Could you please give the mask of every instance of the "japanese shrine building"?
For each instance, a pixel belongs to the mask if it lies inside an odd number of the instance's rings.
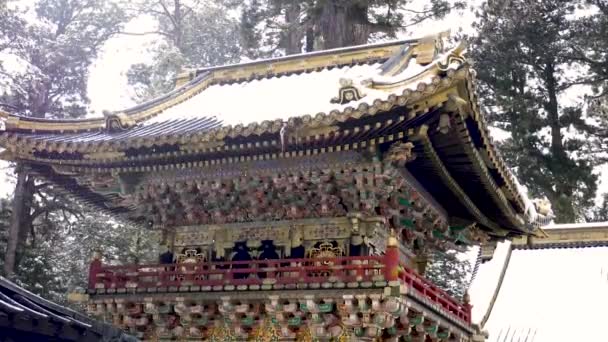
[[[58,184],[83,201],[159,234],[159,246],[169,246],[161,258],[168,264],[106,266],[99,257],[92,262],[88,288],[90,312],[145,340],[179,339],[221,341],[243,340],[438,341],[472,341],[480,336],[471,320],[469,304],[440,290],[423,277],[429,251],[455,249],[481,244],[484,256],[490,256],[496,242],[533,232],[530,204],[494,147],[476,97],[474,72],[463,55],[463,46],[445,50],[441,35],[426,38],[347,48],[190,71],[180,76],[175,90],[150,102],[100,118],[76,120],[42,120],[4,113],[5,129],[0,135],[4,159],[22,162],[30,171]]]

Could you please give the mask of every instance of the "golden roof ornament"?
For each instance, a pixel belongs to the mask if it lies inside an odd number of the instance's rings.
[[[437,129],[437,131],[438,131],[443,134],[447,134],[449,131],[451,127],[451,123],[449,114],[445,113],[444,113],[440,115],[439,122]]]
[[[414,143],[407,141],[409,142],[397,142],[391,145],[385,157],[385,161],[400,167],[404,166],[407,163],[416,159],[416,154],[412,151],[414,147]]]
[[[545,197],[543,198],[539,198],[535,199],[532,201],[538,214],[539,214],[545,217],[554,217],[552,206],[551,202]]]
[[[355,87],[353,80],[349,78],[342,78],[339,80],[340,86],[339,93],[337,97],[332,98],[331,102],[333,103],[344,104],[348,103],[352,101],[357,101],[363,98],[366,94],[361,91],[356,85]]]

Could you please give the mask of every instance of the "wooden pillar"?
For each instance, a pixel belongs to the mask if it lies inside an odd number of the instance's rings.
[[[394,231],[391,231],[391,233],[387,240],[387,243],[384,258],[384,263],[385,281],[395,281],[399,279],[399,254],[398,241],[394,235]]]
[[[93,253],[93,257],[89,267],[88,288],[90,289],[94,289],[96,284],[97,274],[101,271],[102,267],[101,255],[100,251],[96,251]]]
[[[463,305],[465,309],[467,316],[465,320],[468,324],[471,324],[472,320],[472,307],[473,307],[470,303],[470,297],[468,292],[467,291],[464,295],[463,299],[464,305]]]

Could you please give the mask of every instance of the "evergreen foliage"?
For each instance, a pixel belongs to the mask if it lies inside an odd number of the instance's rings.
[[[89,265],[93,251],[98,250],[102,252],[103,262],[107,264],[134,263],[155,263],[158,245],[154,235],[138,227],[122,224],[102,213],[77,205],[78,215],[63,214],[57,211],[52,212],[36,221],[34,230],[23,248],[20,262],[12,279],[29,290],[61,304],[67,304],[66,295],[75,290],[86,288],[86,284]],[[1,257],[6,247],[5,238],[8,232],[10,213],[10,202],[4,199],[0,201],[3,205],[0,209],[0,255]]]
[[[4,22],[0,26],[0,51],[3,55],[0,72],[0,89],[5,89],[0,99],[4,106],[21,115],[43,118],[77,118],[86,114],[86,107],[89,101],[87,94],[88,69],[96,57],[103,43],[117,32],[126,18],[123,11],[114,3],[108,0],[40,0],[33,2],[32,7],[20,7],[13,0],[8,3],[13,5],[4,9],[2,16]],[[7,69],[7,62],[14,64]]]
[[[426,268],[425,277],[452,296],[452,297],[462,300],[469,287],[469,279],[471,275],[471,265],[467,260],[463,260],[462,255],[455,251],[448,251],[444,253],[438,251],[431,255],[430,262]]]
[[[464,2],[456,0],[432,0],[422,4],[409,0],[358,0],[354,1],[336,0],[304,0],[300,1],[282,0],[250,0],[242,2],[241,11],[241,31],[245,53],[250,57],[257,58],[262,56],[290,54],[365,44],[374,40],[389,38],[395,38],[397,34],[426,20],[442,18],[453,9],[464,8]]]
[[[590,87],[592,91],[586,96],[587,104],[587,115],[595,119],[596,132],[598,136],[593,152],[598,160],[605,163],[608,159],[608,115],[608,38],[608,0],[587,0],[585,9],[589,14],[578,19],[574,28],[576,39],[573,43],[573,59],[588,67],[589,74],[581,78],[579,82]]]
[[[88,70],[104,43],[120,30],[126,18],[123,10],[114,2],[107,0],[38,0],[23,6],[14,1],[4,2],[0,17],[0,61],[0,105],[19,115],[40,118],[73,118],[85,116],[89,102],[87,91]],[[16,166],[17,179],[7,238],[7,245],[4,251],[4,274],[13,278],[21,260],[25,263],[29,254],[44,262],[49,262],[26,248],[41,235],[39,230],[51,227],[40,223],[48,220],[59,211],[64,217],[77,213],[77,206],[62,196],[53,191],[51,184],[38,180],[21,164]],[[33,277],[40,274],[27,273]]]
[[[606,194],[603,194],[601,200],[600,205],[594,207],[589,216],[587,219],[590,221],[601,222],[608,222],[608,193],[604,193]]]
[[[478,12],[477,33],[471,49],[478,74],[482,103],[488,118],[492,125],[510,133],[510,137],[499,145],[508,165],[513,167],[520,181],[530,190],[530,194],[535,197],[546,195],[552,203],[558,222],[572,222],[581,219],[593,205],[597,187],[597,176],[592,172],[598,161],[591,152],[597,128],[589,122],[595,118],[585,115],[581,101],[568,99],[566,93],[582,82],[581,77],[587,77],[585,66],[573,57],[573,43],[578,39],[576,28],[577,1],[544,0],[531,2],[522,0],[486,2]]]
[[[0,198],[0,263],[4,258],[8,240],[8,228],[10,224],[11,212],[11,204],[9,200],[4,198]]]
[[[145,15],[152,16],[156,21],[157,27],[152,31],[143,34],[152,34],[158,36],[159,40],[149,47],[148,51],[151,57],[151,63],[139,63],[132,66],[127,75],[129,84],[133,87],[136,101],[144,101],[165,93],[173,89],[177,75],[186,68],[213,66],[234,63],[240,60],[241,50],[238,44],[239,40],[238,21],[229,16],[227,7],[222,2],[194,1],[158,1],[145,0],[138,2],[129,2],[128,8],[135,15]]]

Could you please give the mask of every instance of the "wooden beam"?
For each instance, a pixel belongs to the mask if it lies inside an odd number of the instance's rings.
[[[603,247],[608,246],[608,222],[603,223],[560,225],[556,225],[552,227],[546,227],[544,230],[548,237],[535,237],[531,236],[525,237],[520,237],[513,240],[513,249],[527,250],[561,248],[575,248],[598,247]]]

